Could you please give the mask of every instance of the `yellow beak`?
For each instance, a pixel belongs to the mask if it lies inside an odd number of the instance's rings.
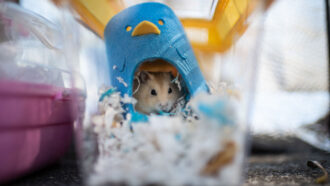
[[[160,34],[160,30],[159,29],[156,25],[151,22],[147,21],[143,21],[139,23],[134,29],[132,33],[133,38],[135,36],[137,36],[149,34],[158,34],[158,35]]]

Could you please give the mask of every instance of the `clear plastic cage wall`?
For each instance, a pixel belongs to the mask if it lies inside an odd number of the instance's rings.
[[[64,11],[59,15],[64,21],[57,24],[43,17],[43,16],[16,4],[0,1],[0,8],[0,120],[0,184],[12,179],[40,168],[57,160],[67,151],[71,143],[73,134],[73,124],[75,117],[74,109],[75,101],[75,92],[72,83],[72,64],[78,64],[74,57],[75,52],[75,48],[71,48],[74,39],[68,40],[67,35],[69,28],[67,23],[73,20],[71,15]]]

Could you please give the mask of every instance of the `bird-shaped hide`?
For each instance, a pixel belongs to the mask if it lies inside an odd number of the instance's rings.
[[[164,4],[156,3],[143,3],[128,8],[115,15],[109,22],[105,28],[104,35],[108,60],[110,67],[110,77],[112,86],[116,87],[117,91],[120,91],[122,95],[127,94],[132,97],[133,82],[134,74],[137,68],[144,62],[156,59],[160,59],[168,62],[175,67],[180,74],[187,88],[190,97],[201,91],[209,91],[199,67],[191,46],[186,36],[182,25],[172,10]]]

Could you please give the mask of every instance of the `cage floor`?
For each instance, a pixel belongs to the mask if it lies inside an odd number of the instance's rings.
[[[312,169],[306,166],[306,162],[309,160],[316,160],[320,161],[327,171],[330,172],[330,167],[329,154],[318,150],[294,138],[287,138],[289,139],[277,141],[277,145],[283,144],[281,150],[264,149],[254,146],[252,153],[248,159],[249,163],[246,169],[247,173],[245,180],[245,185],[320,185],[315,183],[315,179],[319,176],[321,176],[321,171],[318,169]],[[16,180],[7,185],[14,186],[45,185],[81,185],[82,181],[82,176],[78,170],[77,160],[75,157],[74,147],[72,147],[70,151],[57,163],[44,169]],[[323,160],[329,160],[326,162]]]

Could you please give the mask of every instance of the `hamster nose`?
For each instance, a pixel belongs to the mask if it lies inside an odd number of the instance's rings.
[[[169,104],[167,103],[160,103],[159,105],[162,109],[166,109],[167,108]]]

